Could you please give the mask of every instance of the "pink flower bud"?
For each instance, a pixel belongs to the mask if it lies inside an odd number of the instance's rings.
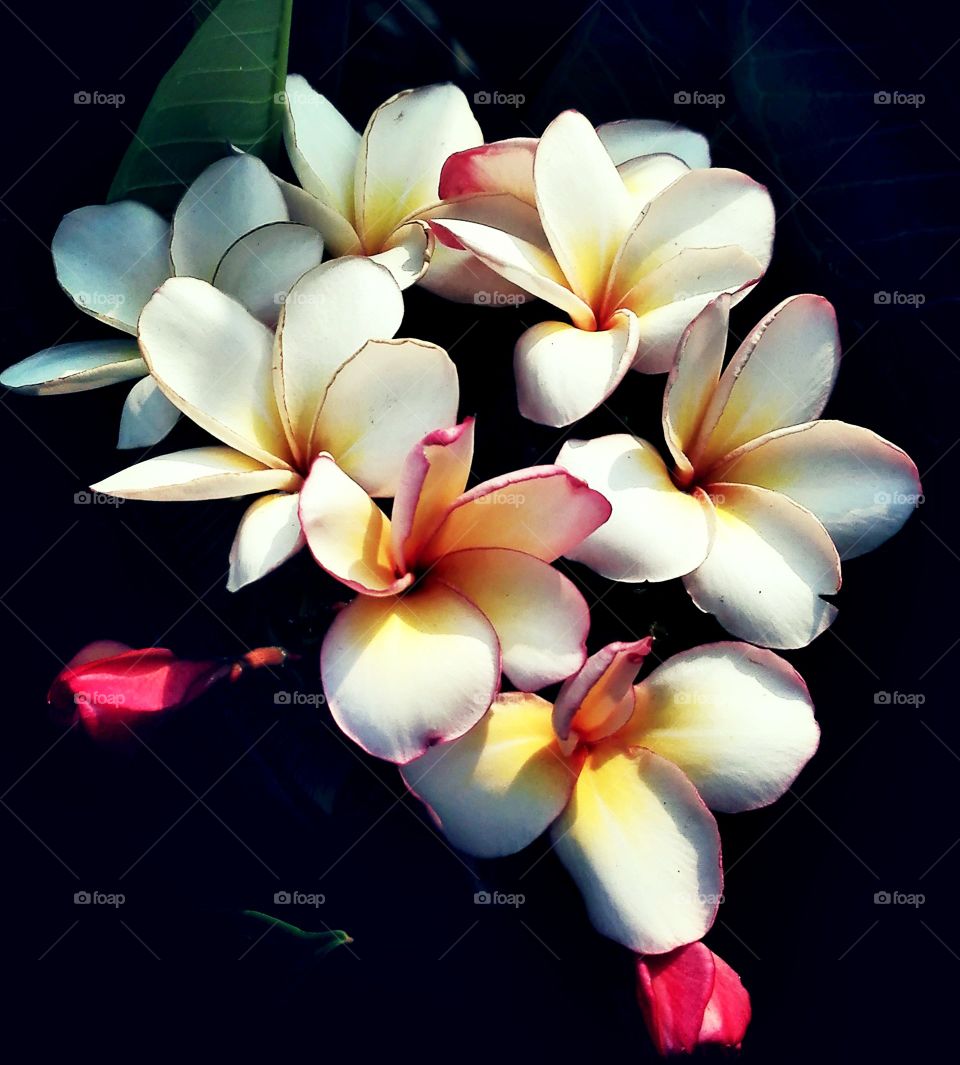
[[[712,1044],[739,1049],[751,1018],[750,998],[737,973],[700,941],[661,955],[649,955],[638,958],[638,1000],[654,1044],[661,1055],[692,1053],[698,1046]]]

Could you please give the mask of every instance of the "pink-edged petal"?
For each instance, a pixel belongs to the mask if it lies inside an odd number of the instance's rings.
[[[128,394],[122,410],[117,445],[118,449],[150,447],[158,443],[168,435],[180,418],[180,410],[165,397],[153,376],[146,376],[136,383]]]
[[[702,563],[710,547],[714,523],[713,506],[704,491],[685,492],[676,487],[660,455],[651,444],[627,434],[614,434],[588,441],[567,440],[556,459],[558,464],[582,479],[608,499],[612,508],[610,519],[582,543],[565,553],[568,557],[585,564],[607,578],[631,582],[668,580],[686,574]]]
[[[147,304],[140,318],[140,347],[149,369],[167,398],[191,419],[226,444],[268,465],[285,466],[292,459],[272,392],[271,372],[273,333],[233,299],[202,280],[177,276],[168,280]]]
[[[517,551],[501,549],[471,549],[452,553],[439,560],[429,573],[454,587],[485,614],[495,629],[501,646],[503,671],[516,688],[526,691],[534,691],[566,678],[583,664],[586,655],[585,643],[590,621],[589,611],[583,596],[569,579],[547,563]]]
[[[387,268],[401,289],[405,290],[421,279],[427,271],[435,246],[435,237],[425,222],[415,221],[402,225],[389,236],[385,243],[385,250],[370,256],[372,260]]]
[[[290,161],[302,186],[323,204],[331,208],[351,223],[354,215],[353,192],[355,171],[360,150],[360,135],[328,100],[314,90],[301,75],[289,75],[286,80],[284,99],[285,107],[284,138]]]
[[[399,484],[404,463],[411,448],[435,427],[455,423],[459,398],[458,370],[443,349],[420,340],[399,339],[382,341],[370,340],[339,369],[328,389],[312,434],[311,454],[327,451],[334,455],[340,467],[372,496],[393,496]]]
[[[701,937],[713,923],[722,890],[719,833],[714,819],[680,769],[648,749],[619,750],[608,740],[593,750],[584,765],[569,804],[551,830],[556,853],[578,884],[594,926],[602,933],[638,953],[661,953]]]
[[[291,471],[271,468],[242,453],[226,447],[216,446],[191,449],[148,459],[110,476],[91,486],[92,490],[125,499],[175,501],[228,498],[274,490],[296,490],[301,482],[299,476]]]
[[[467,250],[494,271],[532,295],[543,299],[569,314],[574,322],[582,328],[594,328],[596,323],[592,309],[577,295],[571,291],[564,275],[552,253],[535,244],[494,227],[463,220],[446,219],[442,222],[432,221],[431,226],[441,242],[455,249]]]
[[[664,153],[680,158],[690,169],[710,167],[709,141],[703,135],[666,121],[651,119],[632,119],[615,121],[603,124],[596,129],[597,135],[616,165],[636,157]]]
[[[533,175],[533,162],[538,141],[534,138],[513,138],[474,147],[451,155],[444,164],[439,181],[439,197],[446,200],[489,193],[506,193],[532,206],[536,203]]]
[[[90,390],[143,377],[149,373],[135,341],[128,339],[107,339],[99,341],[74,342],[45,349],[9,367],[0,374],[0,385],[18,392],[31,395],[54,395]]]
[[[576,766],[562,757],[550,726],[550,704],[538,696],[525,693],[508,693],[497,696],[486,715],[466,734],[447,744],[438,744],[400,770],[406,784],[427,806],[451,844],[466,852],[481,857],[497,857],[514,853],[529,845],[555,820],[567,803],[576,779]]]
[[[824,297],[800,294],[785,300],[765,317],[739,347],[723,374],[705,414],[699,435],[688,457],[703,474],[730,451],[770,431],[816,419],[822,411],[834,385],[840,361],[840,347],[835,311]]]
[[[243,514],[230,553],[230,568],[227,586],[229,591],[236,591],[268,574],[299,551],[305,544],[298,513],[299,498],[297,493],[268,494],[254,501]]]
[[[412,448],[405,460],[392,511],[392,539],[394,558],[404,568],[417,558],[423,546],[434,534],[451,506],[465,489],[471,468],[474,448],[474,418],[467,418],[460,425],[434,431]]]
[[[520,551],[549,562],[569,552],[610,517],[610,505],[603,496],[589,488],[584,482],[558,466],[540,466],[525,469],[482,483],[460,497],[449,509],[436,532],[423,549],[423,562],[435,560],[450,552],[472,548],[506,548]]]
[[[265,164],[253,154],[238,154],[218,161],[206,168],[187,190],[174,215],[171,233],[170,254],[175,274],[211,281],[218,264],[228,248],[243,235],[263,225],[289,219],[282,193]]]
[[[665,387],[662,411],[662,423],[666,442],[681,477],[686,482],[693,477],[694,471],[686,453],[696,438],[720,375],[727,338],[730,304],[730,297],[722,296],[708,304],[686,329],[682,337]]]
[[[537,145],[534,162],[534,179],[538,209],[552,249],[572,290],[588,304],[595,305],[604,291],[610,270],[622,241],[637,212],[611,159],[588,120],[577,112],[567,110],[550,123]]]
[[[325,636],[321,654],[321,674],[331,713],[342,730],[369,753],[402,764],[423,754],[431,745],[461,736],[480,719],[496,695],[500,674],[500,654],[495,632],[486,617],[456,591],[439,581],[427,581],[402,597],[376,598],[360,597],[339,613]]]
[[[298,186],[276,178],[288,212],[290,221],[308,226],[321,234],[328,254],[333,257],[364,254],[358,235],[352,224],[333,208],[323,203],[310,193]]]
[[[315,559],[326,571],[352,589],[368,595],[390,596],[412,584],[412,576],[400,574],[394,563],[390,543],[390,520],[359,485],[338,467],[332,456],[322,453],[314,463],[300,493],[300,518],[306,542]]]
[[[453,247],[438,238],[434,243],[428,270],[422,280],[423,287],[446,299],[492,307],[516,306],[532,298],[526,290],[509,281],[468,251]],[[449,219],[479,223],[510,234],[543,249],[547,247],[539,217],[534,207],[508,194],[483,193],[427,207],[420,215],[429,223]]]
[[[642,277],[640,282],[619,301],[634,310],[639,320],[640,343],[634,369],[646,373],[668,372],[675,362],[678,345],[684,331],[690,323],[709,303],[723,294],[730,294],[733,304],[740,301],[756,283],[764,271],[753,256],[734,246],[715,249],[687,249]]]
[[[630,724],[618,738],[628,743],[648,747],[681,768],[694,784],[707,806],[717,811],[736,812],[766,806],[782,796],[817,749],[819,734],[809,693],[801,677],[785,660],[768,650],[741,643],[726,642],[703,646],[677,654],[658,667],[636,689],[636,710]]]
[[[400,221],[437,200],[440,177],[444,163],[451,154],[483,143],[483,136],[463,91],[451,84],[436,84],[399,93],[389,99],[373,113],[363,134],[356,175],[355,198],[357,224],[367,251],[376,251]]]
[[[705,612],[713,614],[729,633],[766,647],[793,648],[804,647],[832,623],[837,609],[820,597],[838,592],[840,584],[840,560],[829,534],[811,513],[784,495],[762,488],[718,482],[707,487],[716,505],[716,528],[710,551],[702,565],[684,577],[684,583],[695,604]]]
[[[227,249],[219,263],[213,278],[213,284],[245,306],[254,316],[271,328],[275,327],[288,292],[298,279],[321,262],[323,255],[323,242],[320,232],[295,222],[277,222],[262,226],[246,234]]]
[[[370,339],[385,340],[394,337],[403,316],[403,298],[397,283],[386,268],[363,257],[348,257],[328,261],[310,271],[293,286],[285,302],[278,331],[273,366],[277,401],[293,447],[302,463],[308,460],[309,440],[327,389],[338,369]]]
[[[113,204],[88,206],[72,211],[63,218],[54,236],[51,247],[58,281],[77,307],[94,317],[127,333],[136,334],[139,314],[153,292],[170,274],[170,227],[166,220],[146,205],[134,201],[125,200]]]
[[[774,224],[774,208],[767,189],[740,172],[719,168],[691,171],[674,182],[652,201],[627,235],[614,264],[606,300],[608,306],[621,306],[620,297],[631,290],[645,274],[687,249],[738,247],[757,260],[764,270],[770,261]]]
[[[579,671],[569,677],[562,686],[555,702],[552,716],[553,728],[561,741],[582,739],[590,743],[605,738],[626,723],[633,714],[635,701],[633,683],[646,657],[652,649],[652,637],[646,637],[636,641],[610,643],[590,657]]]
[[[868,429],[828,419],[779,430],[735,450],[718,465],[716,474],[720,479],[763,487],[783,493],[813,513],[830,534],[842,559],[853,558],[872,550],[898,532],[923,497],[917,467],[905,452]]]
[[[640,342],[640,331],[637,319],[629,310],[614,314],[606,329],[594,331],[583,330],[566,323],[551,321],[541,322],[525,331],[517,341],[514,352],[514,364],[520,413],[533,421],[554,427],[566,426],[582,418],[610,396],[632,365]]]

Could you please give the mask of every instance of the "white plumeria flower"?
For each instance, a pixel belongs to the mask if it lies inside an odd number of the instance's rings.
[[[614,508],[610,521],[570,555],[611,579],[633,582],[681,577],[695,604],[735,635],[766,647],[804,647],[832,622],[837,608],[820,598],[840,588],[840,561],[872,551],[900,529],[921,497],[916,465],[902,450],[865,428],[819,418],[833,387],[841,358],[834,309],[822,296],[801,295],[785,300],[758,324],[722,371],[730,302],[726,296],[707,306],[685,333],[667,383],[663,405],[663,432],[674,463],[671,471],[652,444],[624,433],[565,444],[556,461],[606,495]]]
[[[698,166],[704,161],[694,134],[680,130],[673,139],[643,123],[614,123],[596,132],[584,116],[569,110],[553,121],[538,141],[510,141],[500,156],[468,155],[461,168],[451,160],[445,191],[475,190],[490,181],[508,183],[517,199],[535,202],[546,239],[539,242],[506,226],[448,218],[431,226],[443,243],[468,250],[505,278],[567,313],[572,322],[544,321],[523,332],[515,347],[515,372],[521,413],[535,421],[560,428],[592,411],[610,395],[631,367],[646,373],[667,372],[682,331],[703,307],[720,293],[731,293],[738,301],[759,281],[770,260],[774,225],[773,204],[766,189],[740,172],[721,168],[693,169],[671,151],[686,152]],[[659,153],[624,156],[642,150],[645,143]]]
[[[463,92],[453,84],[437,84],[398,93],[376,108],[361,136],[326,98],[314,91],[302,76],[292,75],[287,78],[285,139],[291,163],[303,188],[280,181],[292,218],[319,229],[332,255],[368,255],[391,270],[402,289],[419,281],[430,290],[455,301],[473,302],[478,296],[511,295],[522,301],[522,292],[466,253],[436,246],[427,220],[448,214],[512,228],[527,236],[541,231],[535,209],[501,189],[498,194],[468,195],[454,203],[442,203],[438,190],[442,168],[450,155],[483,143],[483,135]]]
[[[310,551],[325,570],[360,595],[339,613],[325,636],[321,653],[321,677],[331,713],[343,731],[373,755],[402,763],[422,754],[431,744],[461,735],[478,721],[498,692],[502,670],[517,687],[532,690],[561,680],[583,663],[590,615],[585,601],[572,582],[549,564],[607,520],[609,503],[559,466],[533,466],[465,490],[473,454],[473,422],[469,419],[457,427],[431,433],[409,452],[389,519],[329,456],[319,456],[301,492],[301,522]]]
[[[674,655],[635,687],[633,683],[652,642],[649,638],[632,643],[614,643],[594,655],[561,689],[555,705],[528,693],[501,694],[481,721],[461,739],[434,747],[401,771],[406,783],[428,806],[447,838],[462,851],[481,857],[496,857],[522,850],[550,827],[553,849],[576,881],[596,929],[637,952],[660,954],[700,938],[713,923],[723,887],[719,832],[710,811],[735,812],[763,807],[781,797],[816,750],[819,734],[806,685],[792,667],[772,652],[737,643],[716,643]]]
[[[284,295],[296,279],[321,261],[324,246],[320,234],[290,220],[284,199],[267,167],[253,155],[236,155],[211,164],[188,188],[170,223],[146,205],[132,200],[80,208],[64,216],[51,247],[58,281],[80,310],[135,338],[139,316],[156,289],[170,276],[187,276],[209,281],[239,299],[266,324],[275,324]],[[164,438],[179,418],[179,410],[167,400],[151,376],[134,339],[107,339],[63,344],[42,351],[8,368],[0,377],[0,383],[18,392],[41,395],[83,391],[138,378],[123,407],[118,448],[149,447]]]
[[[228,587],[234,591],[271,571],[303,547],[298,511],[300,488],[317,455],[327,453],[367,491],[378,497],[395,494],[407,450],[432,427],[455,421],[459,394],[456,368],[443,349],[421,340],[393,339],[403,316],[403,296],[388,270],[364,258],[342,258],[309,270],[293,287],[285,301],[276,334],[231,297],[197,278],[171,278],[148,303],[140,317],[140,343],[146,363],[166,398],[224,445],[197,448],[148,459],[99,482],[94,490],[129,499],[158,500],[214,499],[265,493],[245,511],[231,550]]]

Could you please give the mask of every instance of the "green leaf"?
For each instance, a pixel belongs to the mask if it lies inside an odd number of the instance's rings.
[[[184,51],[159,84],[109,190],[108,202],[134,197],[162,211],[171,212],[186,186],[207,166],[227,153],[231,144],[273,163],[278,155],[282,137],[282,105],[280,101],[286,78],[292,0],[221,0],[198,29]]]
[[[243,915],[267,926],[271,931],[275,931],[293,939],[309,942],[313,958],[319,958],[331,952],[338,947],[354,942],[344,930],[328,930],[320,932],[308,931],[276,917],[256,910],[243,910]]]

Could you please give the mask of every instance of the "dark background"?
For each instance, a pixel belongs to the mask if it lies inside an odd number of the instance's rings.
[[[594,933],[564,872],[542,845],[502,863],[468,862],[447,848],[402,790],[396,772],[349,749],[315,707],[275,705],[274,691],[317,692],[315,650],[338,593],[303,559],[235,597],[224,590],[227,553],[242,503],[77,505],[73,493],[135,458],[113,451],[124,388],[47,400],[0,395],[6,486],[0,583],[4,733],[0,745],[6,1031],[36,1011],[30,1041],[57,1030],[88,1051],[131,1015],[139,1021],[141,1043],[164,1038],[185,1016],[196,1026],[181,1055],[216,1049],[262,1024],[297,1057],[382,1051],[426,1059],[623,1054],[645,1061],[653,1055],[634,1002],[630,954]],[[722,819],[727,895],[707,942],[742,974],[756,1009],[744,1060],[775,1063],[884,1058],[935,1061],[951,1050],[960,950],[955,910],[959,861],[956,593],[960,554],[953,497],[958,473],[956,282],[960,156],[956,91],[958,20],[944,5],[828,5],[821,0],[754,0],[748,3],[461,3],[307,4],[295,10],[291,62],[361,127],[374,105],[401,88],[452,78],[467,91],[524,95],[523,106],[477,105],[487,138],[536,133],[562,108],[579,107],[596,123],[622,117],[663,117],[708,133],[716,164],[738,167],[770,186],[779,217],[773,269],[733,317],[740,335],[778,301],[797,291],[821,292],[836,304],[847,356],[828,415],[871,427],[907,449],[920,466],[926,500],[896,540],[845,567],[839,619],[811,648],[786,654],[810,682],[824,736],[818,754],[787,797],[770,809]],[[104,335],[57,290],[47,246],[64,212],[101,200],[154,88],[193,30],[196,17],[182,0],[134,6],[112,0],[68,8],[13,0],[0,6],[5,143],[0,170],[3,364],[55,343]],[[278,638],[306,653],[298,667],[213,696],[120,749],[104,749],[48,720],[43,698],[51,676],[81,645],[98,636],[195,655],[232,654]],[[447,344],[460,369],[464,413],[478,413],[477,479],[554,457],[563,434],[524,423],[515,412],[509,351],[516,335],[546,309],[474,311],[413,291],[402,332]],[[722,634],[673,584],[636,589],[587,580],[597,604],[591,648],[657,628],[659,657]],[[656,440],[662,379],[631,376],[605,412],[576,427],[583,437],[630,427]],[[242,916],[244,908],[266,910],[314,930],[346,928],[355,942],[317,962],[304,944]],[[521,909],[473,906],[479,887],[525,894]],[[125,893],[122,908],[73,906],[76,890]],[[273,906],[276,890],[324,893],[322,908]],[[80,90],[125,94],[119,108],[74,106]],[[874,904],[879,891],[923,894],[920,906]],[[922,105],[874,103],[882,91],[924,94]],[[724,95],[719,106],[674,103],[678,92]],[[919,301],[877,303],[880,291],[923,296]]]

